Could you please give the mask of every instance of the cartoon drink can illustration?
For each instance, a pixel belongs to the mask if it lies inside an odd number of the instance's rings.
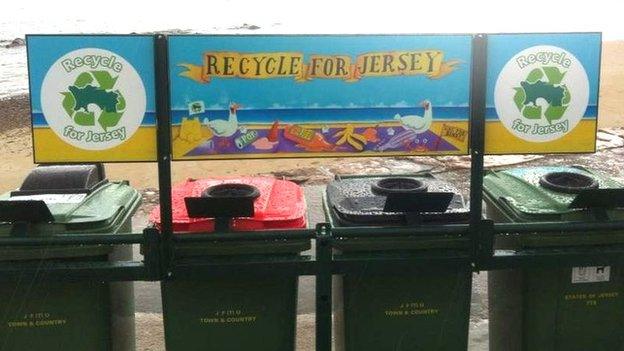
[[[238,149],[242,149],[244,148],[253,142],[258,138],[258,132],[254,130],[251,130],[246,133],[236,138],[235,139],[235,144]]]

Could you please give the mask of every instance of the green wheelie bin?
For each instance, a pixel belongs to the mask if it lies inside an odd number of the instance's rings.
[[[467,350],[472,274],[470,264],[459,266],[450,265],[414,267],[408,271],[376,270],[364,264],[361,269],[346,272],[342,276],[334,278],[335,342],[336,350],[359,351],[395,350],[399,351],[418,350]],[[410,176],[367,176],[339,177],[327,186],[325,201],[326,217],[333,227],[362,227],[366,230],[391,226],[423,226],[437,224],[464,223],[468,221],[469,210],[462,196],[454,186],[429,174],[421,174]],[[336,252],[347,258],[369,258],[386,255],[417,255],[430,254],[443,255],[464,250],[466,244],[451,236],[439,235],[427,237],[411,238],[339,239],[335,245]]]
[[[622,266],[566,267],[534,267],[529,268],[496,270],[488,272],[490,350],[495,351],[608,351],[624,350],[624,271]],[[603,221],[624,219],[622,184],[603,174],[578,166],[521,168],[487,172],[484,179],[484,194],[487,216],[497,222],[512,222]],[[578,247],[585,245],[603,245],[624,244],[624,232],[569,233],[565,234],[552,232],[521,236],[505,235],[496,238],[495,248],[503,250]]]
[[[295,349],[298,278],[296,273],[280,275],[265,271],[261,274],[234,272],[226,275],[206,276],[195,274],[181,276],[175,274],[161,283],[166,346],[168,351],[234,351],[245,350],[268,351],[291,351]],[[240,177],[213,179],[190,179],[172,188],[173,230],[183,236],[191,236],[197,233],[224,233],[236,231],[281,230],[301,229],[307,226],[305,198],[301,187],[289,181],[265,177]],[[310,240],[263,240],[251,241],[193,243],[175,243],[175,265],[226,264],[241,260],[267,260],[293,257],[310,248]],[[152,213],[151,221],[160,226],[159,208]]]
[[[93,351],[130,351],[135,349],[134,305],[133,282],[78,281],[69,279],[53,280],[46,273],[46,266],[53,263],[73,265],[89,262],[128,260],[132,259],[132,248],[128,246],[91,245],[0,247],[0,264],[21,272],[18,280],[0,281],[0,350]],[[141,195],[126,182],[111,182],[106,179],[103,166],[97,165],[38,166],[28,175],[19,189],[0,196],[0,237],[43,237],[55,235],[110,233],[131,233],[131,218],[141,202]],[[25,272],[35,268],[35,274]]]

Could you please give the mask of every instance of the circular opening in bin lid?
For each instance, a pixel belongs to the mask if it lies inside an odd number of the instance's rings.
[[[570,172],[552,172],[545,175],[540,178],[540,185],[548,189],[559,192],[573,194],[588,189],[595,189],[599,187],[598,181],[589,176],[578,173]]]
[[[255,199],[260,196],[259,190],[255,187],[250,185],[237,183],[226,183],[209,187],[202,193],[202,197],[223,198]]]
[[[380,195],[385,195],[393,193],[415,193],[426,192],[428,187],[426,183],[422,181],[413,178],[399,177],[391,177],[382,179],[377,182],[372,184],[371,187],[373,192]]]

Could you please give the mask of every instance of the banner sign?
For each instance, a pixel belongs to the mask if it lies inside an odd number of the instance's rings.
[[[27,39],[28,64],[33,132],[34,162],[38,163],[102,161],[106,162],[127,161],[152,161],[156,159],[156,144],[154,80],[154,40],[152,36],[116,36],[112,35],[92,36],[73,35],[69,36],[29,35]]]
[[[488,154],[595,152],[598,105],[601,44],[601,35],[597,33],[576,33],[572,34],[500,34],[488,36],[487,99],[485,150]]]
[[[421,155],[466,154],[468,146],[469,97],[472,37],[468,35],[345,36],[169,36],[169,53],[173,154],[175,159],[347,156]]]
[[[172,145],[173,159],[224,159],[290,157],[434,155],[467,154],[469,143],[469,112],[472,60],[472,35],[181,35],[168,37]],[[34,159],[35,163],[154,161],[156,152],[154,35],[29,35],[27,42],[32,118]],[[494,34],[487,36],[487,82],[472,82],[473,86],[486,86],[486,121],[485,152],[489,154],[595,152],[596,139],[601,42],[600,33]]]
[[[201,83],[208,83],[212,77],[224,78],[228,77],[256,79],[292,77],[299,82],[303,82],[318,78],[333,78],[342,79],[348,82],[356,82],[364,77],[415,75],[425,75],[430,78],[437,79],[453,71],[456,61],[443,62],[444,52],[430,50],[424,51],[384,52],[370,53],[359,55],[352,64],[350,56],[338,55],[311,55],[308,64],[304,63],[304,54],[299,52],[263,53],[245,54],[234,52],[205,52],[203,65],[180,64],[189,70],[180,74]]]

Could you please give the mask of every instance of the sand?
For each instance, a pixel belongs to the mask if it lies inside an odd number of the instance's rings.
[[[612,42],[604,42],[603,47],[601,67],[601,79],[599,101],[599,127],[624,127],[624,41],[614,41]]]

